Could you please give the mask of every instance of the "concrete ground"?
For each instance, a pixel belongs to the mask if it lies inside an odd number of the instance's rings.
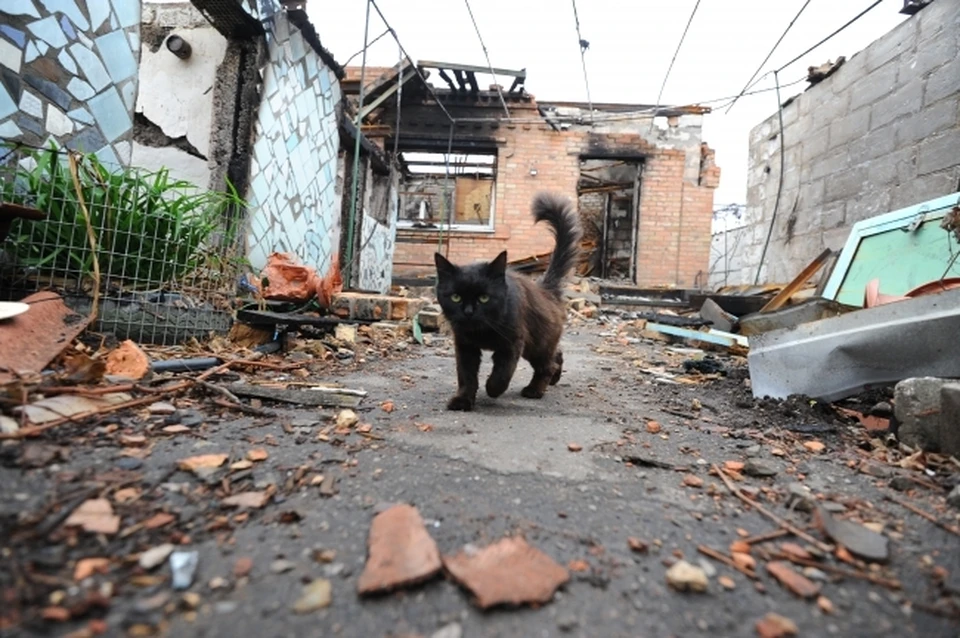
[[[755,622],[771,611],[795,621],[801,636],[958,636],[960,625],[942,590],[960,575],[960,539],[883,497],[894,494],[932,512],[943,505],[943,494],[920,487],[908,497],[889,488],[889,476],[870,476],[855,469],[867,453],[868,438],[854,426],[839,424],[812,408],[759,404],[749,399],[743,368],[729,358],[730,377],[697,383],[670,382],[687,354],[615,334],[611,327],[592,323],[571,327],[565,338],[566,375],[540,402],[519,397],[530,368],[523,362],[508,393],[496,401],[481,397],[474,413],[451,413],[442,408],[454,388],[455,372],[449,341],[435,334],[429,346],[410,345],[385,357],[371,353],[345,374],[310,377],[368,391],[358,413],[374,435],[317,438],[331,411],[275,408],[276,418],[205,417],[192,435],[157,436],[132,485],[142,490],[137,509],[119,507],[124,529],[154,510],[172,513],[177,522],[154,530],[138,529],[123,538],[81,536],[71,547],[15,533],[26,512],[40,512],[73,483],[125,466],[112,438],[71,425],[42,441],[71,445],[69,460],[27,470],[18,465],[19,443],[3,447],[0,502],[4,534],[0,581],[7,597],[31,560],[46,558],[47,587],[32,579],[35,598],[22,604],[22,624],[0,632],[4,636],[63,635],[93,627],[113,635],[228,636],[438,636],[619,636],[630,637],[756,636]],[[755,492],[768,509],[806,529],[812,523],[808,514],[788,511],[781,496],[800,474],[815,493],[861,520],[879,523],[891,538],[891,561],[874,573],[906,583],[900,591],[852,578],[829,578],[820,592],[833,605],[832,613],[787,591],[763,568],[763,550],[775,551],[780,540],[757,546],[759,582],[698,554],[698,544],[725,552],[738,537],[773,531],[778,526],[735,498],[709,470],[712,464],[753,459],[774,468],[772,478],[747,477],[739,484]],[[355,582],[364,565],[370,520],[381,505],[398,502],[415,504],[443,554],[519,533],[562,565],[576,565],[570,582],[544,607],[479,611],[467,592],[441,576],[425,584],[375,598],[358,598]],[[200,454],[225,453],[238,460],[253,446],[268,449],[269,457],[232,482],[282,486],[272,502],[244,519],[220,508],[214,492],[223,487],[223,473],[205,482],[176,468],[177,459]],[[135,553],[183,537],[200,554],[191,612],[170,588],[167,564],[146,575],[135,566]],[[60,625],[35,618],[39,608],[103,583],[110,582],[115,593],[109,608]],[[679,593],[667,587],[665,570],[679,555],[713,573],[707,593]],[[334,599],[328,608],[299,616],[290,610],[305,581],[331,579]],[[76,558],[112,556],[112,570],[78,585],[71,578]],[[336,494],[326,498],[297,468],[338,476]],[[121,427],[145,432],[156,418],[141,412],[120,422]],[[630,551],[628,536],[650,544],[647,554]],[[826,444],[823,453],[809,452],[801,443],[813,440]],[[277,560],[292,561],[291,570],[276,574],[271,566]],[[683,485],[688,473],[704,480],[701,488]],[[207,414],[205,406],[184,401],[178,407]],[[236,576],[237,564],[250,558],[250,574]],[[719,585],[721,575],[733,579],[733,590]],[[647,431],[651,419],[662,425],[659,434]],[[828,559],[828,565],[857,569]],[[379,406],[392,401],[392,413]]]

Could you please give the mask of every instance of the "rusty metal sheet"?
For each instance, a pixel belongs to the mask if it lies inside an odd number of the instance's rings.
[[[28,311],[11,319],[0,322],[0,384],[16,379],[16,373],[39,373],[68,346],[88,325],[90,319],[71,310],[55,292],[42,291],[21,300],[31,306]]]

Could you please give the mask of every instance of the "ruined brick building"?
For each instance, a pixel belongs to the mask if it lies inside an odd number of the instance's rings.
[[[498,79],[513,82],[498,91],[495,85],[481,91],[477,77],[489,72],[486,68],[422,61],[416,68],[408,61],[393,68],[366,68],[364,84],[363,133],[389,151],[396,148],[403,175],[400,190],[400,209],[393,267],[394,277],[430,273],[437,248],[457,263],[489,258],[506,249],[512,262],[550,253],[554,242],[546,228],[534,226],[530,213],[530,200],[538,190],[556,191],[577,201],[584,221],[586,261],[579,272],[649,286],[704,287],[708,268],[713,193],[720,179],[713,152],[700,137],[705,108],[610,104],[592,104],[538,101],[525,90],[526,72],[495,69]],[[352,67],[342,83],[345,96],[356,106],[360,90],[360,69]],[[420,78],[440,77],[446,86],[427,86]]]

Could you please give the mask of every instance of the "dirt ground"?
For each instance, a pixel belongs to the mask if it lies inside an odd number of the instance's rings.
[[[354,423],[336,425],[337,410],[262,401],[271,416],[246,415],[218,407],[200,391],[178,395],[169,402],[54,428],[33,439],[4,441],[0,449],[0,636],[436,636],[624,636],[651,637],[791,635],[789,624],[756,626],[769,612],[794,622],[799,636],[957,636],[960,631],[960,555],[956,512],[944,499],[958,478],[956,461],[904,451],[885,431],[867,431],[857,420],[813,401],[754,401],[745,359],[646,340],[627,321],[572,322],[564,339],[566,375],[540,402],[519,397],[530,368],[522,363],[510,390],[496,401],[482,396],[474,413],[451,413],[442,409],[456,382],[450,340],[439,334],[426,334],[427,342],[359,340],[324,358],[305,340],[296,351],[267,358],[276,363],[302,363],[302,371],[225,372],[208,380],[227,390],[235,382],[315,384],[325,382],[365,391]],[[518,534],[568,570],[571,578],[547,604],[479,610],[470,593],[445,574],[382,596],[360,597],[355,590],[366,559],[371,519],[393,502],[415,505],[443,556]],[[667,570],[682,558],[709,581],[705,592],[679,591],[667,583]],[[185,589],[173,588],[168,542],[179,552],[197,552],[198,564]],[[305,585],[319,579],[331,584],[330,604],[303,614],[293,611]],[[878,533],[887,539],[889,556],[868,562],[849,550]],[[819,516],[851,522],[856,538],[833,538],[823,531]],[[846,406],[866,413],[887,398],[879,391]],[[508,588],[533,576],[519,567],[501,585]],[[783,523],[799,532],[764,541],[754,537],[780,530]],[[203,455],[208,467],[190,471],[182,462]],[[795,563],[785,581],[774,576],[793,558]],[[231,505],[241,493],[254,499],[238,509]],[[90,501],[106,504],[107,512],[86,510]],[[155,565],[143,558],[148,549],[161,558]],[[938,519],[940,527],[903,505]],[[707,557],[701,550],[719,552],[725,561]]]

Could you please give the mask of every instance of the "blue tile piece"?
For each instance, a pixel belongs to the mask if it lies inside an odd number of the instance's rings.
[[[5,118],[11,115],[17,111],[17,104],[11,97],[5,88],[0,84],[0,118]]]
[[[80,107],[71,111],[67,115],[73,120],[85,124],[92,125],[95,121],[91,114],[84,107]]]
[[[28,43],[25,53],[24,61],[27,63],[31,62],[41,55],[35,44],[32,41]]]
[[[324,69],[320,71],[319,76],[320,85],[322,92],[326,93],[330,86],[329,72]]]
[[[68,148],[86,153],[91,153],[106,145],[107,143],[100,131],[95,127],[90,127],[73,137],[74,138],[65,144]]]
[[[20,128],[33,133],[37,136],[40,137],[44,136],[45,132],[39,122],[35,119],[19,113],[15,119],[17,124]]]
[[[71,54],[77,62],[90,84],[98,91],[102,89],[110,83],[110,77],[100,60],[94,52],[80,43],[76,43],[70,46],[69,50]]]
[[[11,139],[16,138],[22,135],[22,130],[16,125],[14,121],[10,120],[1,124],[0,125],[0,138],[7,139]]]
[[[115,88],[109,86],[104,92],[90,99],[87,104],[91,110],[100,128],[108,142],[113,142],[128,132],[132,126],[131,116]]]
[[[118,157],[111,146],[107,145],[95,152],[95,154],[102,164],[104,164],[108,170],[112,170],[122,167]]]
[[[95,39],[96,46],[114,83],[119,83],[137,73],[137,62],[132,53],[129,42],[123,31],[115,31],[99,37]]]
[[[77,77],[73,77],[70,81],[67,86],[68,91],[79,101],[84,102],[95,95],[94,89],[86,82]]]
[[[7,25],[0,25],[0,32],[15,43],[22,49],[26,46],[26,33],[20,30]]]
[[[59,22],[63,32],[69,40],[74,40],[77,38],[77,34],[73,26],[68,17],[62,16]]]
[[[122,0],[112,2],[113,7],[121,28],[127,28],[140,24],[140,19],[141,3],[131,0]]]
[[[54,16],[49,16],[43,19],[33,22],[27,25],[28,29],[39,38],[54,48],[61,48],[67,44],[67,40],[59,24]]]
[[[48,99],[56,104],[60,109],[64,111],[68,110],[72,99],[68,93],[55,84],[43,78],[26,73],[21,76],[23,80],[42,94]]]
[[[68,17],[73,24],[82,31],[88,30],[90,26],[88,21],[82,10],[77,5],[76,0],[40,0],[47,12],[52,14],[58,12],[63,14]],[[86,4],[104,4],[104,2],[99,2],[96,0],[91,0]]]
[[[98,1],[91,1],[87,2],[88,12],[89,12],[91,29],[95,31],[101,27],[104,22],[110,15],[110,2],[103,0]]]
[[[137,84],[135,80],[132,79],[125,83],[121,88],[121,94],[129,112],[133,112],[135,107],[137,92]]]
[[[3,12],[13,15],[27,15],[39,19],[40,15],[31,0],[4,0]]]
[[[58,55],[58,60],[63,68],[67,70],[70,74],[75,75],[79,72],[75,62],[70,56],[67,50],[63,49]]]

